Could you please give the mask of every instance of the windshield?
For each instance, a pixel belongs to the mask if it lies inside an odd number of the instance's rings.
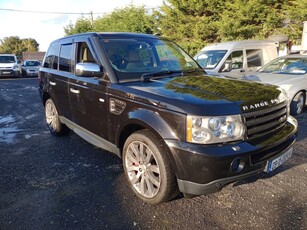
[[[208,51],[203,51],[198,54],[194,57],[196,61],[200,64],[202,68],[209,69],[214,69],[220,62],[223,58],[227,52],[227,50],[206,50]]]
[[[161,72],[170,73],[188,71],[198,69],[200,69],[196,62],[187,54],[174,43],[166,40],[143,38],[138,38],[134,39],[102,39],[102,41],[112,66],[120,82],[125,81],[131,81],[140,80],[144,74],[156,73]]]
[[[273,72],[289,74],[305,74],[307,71],[307,57],[305,58],[290,57],[286,58],[287,57],[282,57],[274,60],[258,70],[258,72],[270,73]]]
[[[16,61],[14,56],[0,56],[0,63],[15,63]]]
[[[33,66],[39,66],[42,64],[38,61],[25,61],[24,65],[27,66],[31,67],[31,66],[35,67]]]

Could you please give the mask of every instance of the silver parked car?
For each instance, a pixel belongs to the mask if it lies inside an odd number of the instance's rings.
[[[286,91],[290,101],[290,111],[292,115],[297,115],[303,112],[303,108],[306,104],[307,80],[307,55],[288,55],[286,56],[278,57],[262,67],[257,71],[252,74],[244,76],[242,79],[248,80],[259,81],[279,86]]]
[[[41,62],[36,60],[25,60],[22,65],[22,76],[25,77],[33,77],[31,76],[37,77],[38,75],[39,69],[41,66]]]

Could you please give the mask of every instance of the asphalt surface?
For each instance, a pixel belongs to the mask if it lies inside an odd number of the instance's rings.
[[[180,196],[169,202],[154,206],[148,205],[142,202],[130,191],[123,172],[121,160],[115,155],[95,147],[85,141],[72,132],[66,137],[54,137],[49,132],[44,119],[44,113],[37,89],[37,79],[0,79],[0,215],[0,229],[139,229],[273,229],[307,229],[307,108],[298,118],[300,128],[298,140],[294,147],[293,156],[285,163],[270,174],[263,174],[228,185],[217,193],[186,199]]]

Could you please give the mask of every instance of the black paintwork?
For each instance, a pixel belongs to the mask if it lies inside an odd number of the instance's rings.
[[[186,115],[213,116],[234,115],[263,109],[262,107],[254,108],[249,106],[265,102],[265,108],[273,107],[278,102],[281,92],[274,86],[259,83],[207,76],[201,69],[194,71],[184,71],[180,74],[174,74],[162,76],[152,79],[141,80],[123,83],[119,82],[106,53],[99,39],[130,38],[143,37],[154,39],[160,39],[154,36],[131,33],[108,33],[104,34],[92,33],[87,33],[56,40],[54,44],[71,43],[83,41],[87,42],[92,51],[97,64],[102,68],[101,77],[84,77],[76,76],[73,71],[69,73],[44,67],[40,68],[39,81],[39,89],[43,104],[49,97],[54,100],[62,120],[84,138],[94,144],[100,142],[99,146],[120,155],[125,139],[133,132],[140,129],[148,129],[164,140],[169,149],[169,158],[173,165],[181,191],[189,193],[200,194],[216,191],[229,182],[263,171],[267,160],[274,158],[291,146],[295,141],[297,129],[293,123],[287,122],[283,128],[260,141],[256,143],[247,140],[230,143],[211,145],[190,144],[186,142]],[[230,163],[237,157],[242,157],[246,163],[244,170],[238,174],[230,171]],[[110,99],[118,103],[116,112],[110,112]],[[260,160],[253,164],[251,159],[257,155]],[[244,110],[244,105],[249,107],[248,111]],[[50,82],[57,83],[51,86]],[[80,92],[75,94],[71,92]]]

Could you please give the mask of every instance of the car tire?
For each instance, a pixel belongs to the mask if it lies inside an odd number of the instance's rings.
[[[69,133],[70,131],[70,129],[64,124],[60,122],[60,121],[56,107],[52,99],[48,99],[45,104],[45,116],[48,128],[50,131],[52,135],[57,136],[65,135]]]
[[[290,111],[291,115],[296,115],[294,116],[301,114],[303,111],[304,105],[305,107],[306,95],[302,92],[300,92],[296,94],[293,99],[290,106]]]
[[[148,130],[141,130],[130,135],[125,142],[123,150],[123,163],[124,171],[130,186],[136,195],[145,202],[153,205],[168,201],[177,196],[179,192],[178,189],[175,174],[171,166],[168,156],[167,157],[168,152],[163,142]]]

